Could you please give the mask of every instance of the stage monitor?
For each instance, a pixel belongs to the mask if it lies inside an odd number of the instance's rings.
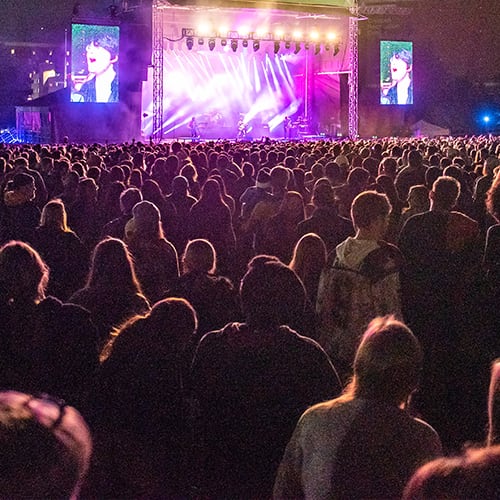
[[[72,24],[71,61],[71,102],[86,103],[115,103],[119,101],[119,76],[118,65],[120,38],[120,31],[118,26],[83,24]]]
[[[413,43],[406,41],[380,41],[380,79],[381,83],[380,98],[380,104],[385,105],[413,105]]]

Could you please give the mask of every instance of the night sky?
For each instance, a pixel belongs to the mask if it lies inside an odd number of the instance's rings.
[[[410,36],[414,37],[416,43],[424,44],[441,62],[450,73],[470,80],[486,81],[500,77],[500,0],[417,0],[400,2],[403,5],[411,5],[416,11],[411,20]],[[65,0],[0,0],[0,16],[5,18],[1,23],[0,40],[34,41],[43,42],[64,41],[64,28],[69,26],[73,9],[76,2]],[[112,0],[84,0],[81,12],[88,15],[104,16]],[[395,0],[389,3],[399,3]]]

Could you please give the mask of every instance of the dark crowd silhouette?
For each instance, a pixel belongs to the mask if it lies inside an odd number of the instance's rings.
[[[0,145],[0,496],[7,498],[343,498],[477,498],[499,498],[500,492],[500,136],[325,141],[226,141],[112,144]]]

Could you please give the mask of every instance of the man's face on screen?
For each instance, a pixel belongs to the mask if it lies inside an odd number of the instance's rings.
[[[397,57],[393,57],[390,59],[391,77],[394,82],[401,82],[410,71],[410,69],[405,61]]]
[[[98,75],[103,73],[116,61],[116,57],[114,58],[111,57],[111,53],[103,47],[91,43],[86,47],[87,52],[87,56],[88,72]]]

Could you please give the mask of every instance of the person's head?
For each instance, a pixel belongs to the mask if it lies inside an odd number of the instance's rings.
[[[312,198],[312,202],[315,208],[329,207],[333,206],[335,201],[334,192],[332,187],[328,179],[323,178],[317,180],[313,188]]]
[[[489,213],[498,221],[500,221],[500,174],[498,174],[495,179],[487,193],[486,202],[486,206]]]
[[[422,155],[419,150],[415,149],[409,151],[408,156],[408,163],[410,167],[417,168],[422,166],[423,164],[423,159]]]
[[[436,459],[420,467],[414,474],[408,483],[403,494],[403,500],[433,500],[440,499],[467,500],[471,499],[494,500],[500,498],[500,484],[498,479],[500,475],[500,445],[496,446],[469,450],[460,456]]]
[[[86,48],[87,64],[89,73],[95,74],[97,76],[103,74],[112,67],[113,64],[117,62],[118,58],[118,39],[109,35],[101,34],[93,38]]]
[[[67,215],[64,204],[61,200],[57,199],[49,201],[42,210],[40,221],[40,226],[59,230],[66,232],[70,231],[67,224]]]
[[[385,194],[378,193],[375,191],[364,191],[355,197],[351,205],[351,219],[356,229],[368,229],[372,227],[376,224],[380,224],[381,228],[385,226],[389,214],[391,210],[390,202]]]
[[[290,174],[288,170],[284,167],[280,166],[276,166],[271,169],[270,175],[270,179],[273,191],[281,192],[286,190],[290,179]]]
[[[268,190],[271,188],[271,181],[269,173],[265,170],[263,169],[258,172],[256,179],[256,187],[261,189]]]
[[[305,299],[305,291],[302,283],[294,271],[280,261],[276,257],[259,255],[253,258],[248,265],[248,270],[241,282],[240,293],[242,307],[247,323],[256,328],[273,328],[283,324],[288,324],[296,313],[303,310]]]
[[[327,252],[325,244],[321,237],[314,233],[307,233],[301,237],[294,247],[293,256],[289,267],[294,270],[305,285],[309,276],[318,276],[326,263],[327,257]]]
[[[403,323],[397,320],[392,316],[374,318],[367,327],[356,353],[354,362],[353,395],[357,397],[382,400],[394,404],[399,405],[404,402],[416,387],[419,381],[423,357],[421,346],[409,328]]]
[[[289,219],[297,223],[303,220],[305,216],[304,207],[304,202],[302,197],[299,192],[291,191],[287,191],[284,196],[280,208],[280,212],[286,215],[288,220]]]
[[[430,203],[429,196],[429,191],[424,184],[411,186],[409,191],[408,198],[409,208],[423,212],[428,211]]]
[[[134,206],[138,203],[142,201],[142,193],[138,188],[132,187],[127,189],[126,189],[121,193],[120,198],[120,205],[121,211],[125,214],[130,214]]]
[[[129,292],[136,293],[140,293],[140,286],[136,276],[132,257],[122,240],[114,238],[106,238],[97,244],[92,253],[90,269],[87,282],[87,287],[107,289],[111,293]]]
[[[21,304],[37,303],[44,299],[49,277],[49,270],[37,251],[24,242],[18,241],[11,241],[0,248],[0,302],[3,304],[16,305]]]
[[[392,81],[398,83],[405,79],[411,73],[412,69],[412,57],[411,52],[405,49],[402,49],[394,53],[390,60],[390,64],[391,74]]]
[[[14,175],[11,181],[8,182],[7,186],[7,190],[16,192],[23,196],[27,200],[32,200],[35,198],[36,190],[34,178],[29,174],[21,172]]]
[[[213,178],[209,178],[205,183],[202,189],[201,196],[201,200],[208,202],[217,202],[222,203],[222,194],[219,182]]]
[[[184,177],[179,175],[173,178],[171,186],[172,188],[172,193],[186,196],[188,194],[189,184],[188,180]]]
[[[133,218],[127,222],[125,229],[125,235],[128,240],[140,240],[141,238],[154,239],[159,239],[163,238],[163,232],[161,222],[161,217],[160,212],[156,205],[149,201],[144,200],[136,204],[132,209]]]
[[[92,203],[97,201],[97,196],[98,188],[97,184],[94,179],[86,177],[79,180],[78,186],[78,190],[77,195],[79,199],[85,202]]]
[[[138,352],[155,355],[172,353],[177,354],[185,350],[196,331],[198,324],[196,312],[190,303],[182,298],[174,298],[170,297],[157,302],[153,306],[150,312],[145,315],[137,315],[127,321],[114,332],[105,348],[101,354],[101,360],[104,361],[109,358],[116,360],[122,359],[128,362],[131,356],[137,357]]]
[[[0,474],[0,498],[77,498],[81,485],[89,467],[92,450],[92,441],[89,429],[84,420],[77,410],[63,402],[44,395],[38,396],[12,391],[0,392],[0,461],[2,465],[2,474]]]
[[[488,399],[488,426],[487,445],[490,446],[500,444],[500,359],[496,359],[492,365]]]
[[[482,172],[484,176],[493,176],[496,168],[500,163],[500,159],[498,157],[494,156],[488,156],[484,161],[483,168],[483,172]]]
[[[430,192],[431,208],[433,209],[444,210],[448,211],[452,210],[456,203],[460,193],[460,183],[455,179],[448,176],[440,176],[434,183]]]
[[[183,272],[186,273],[192,272],[215,273],[217,260],[216,259],[216,252],[214,247],[208,240],[202,239],[194,239],[196,240],[189,241],[184,252],[182,259],[182,264]]]

